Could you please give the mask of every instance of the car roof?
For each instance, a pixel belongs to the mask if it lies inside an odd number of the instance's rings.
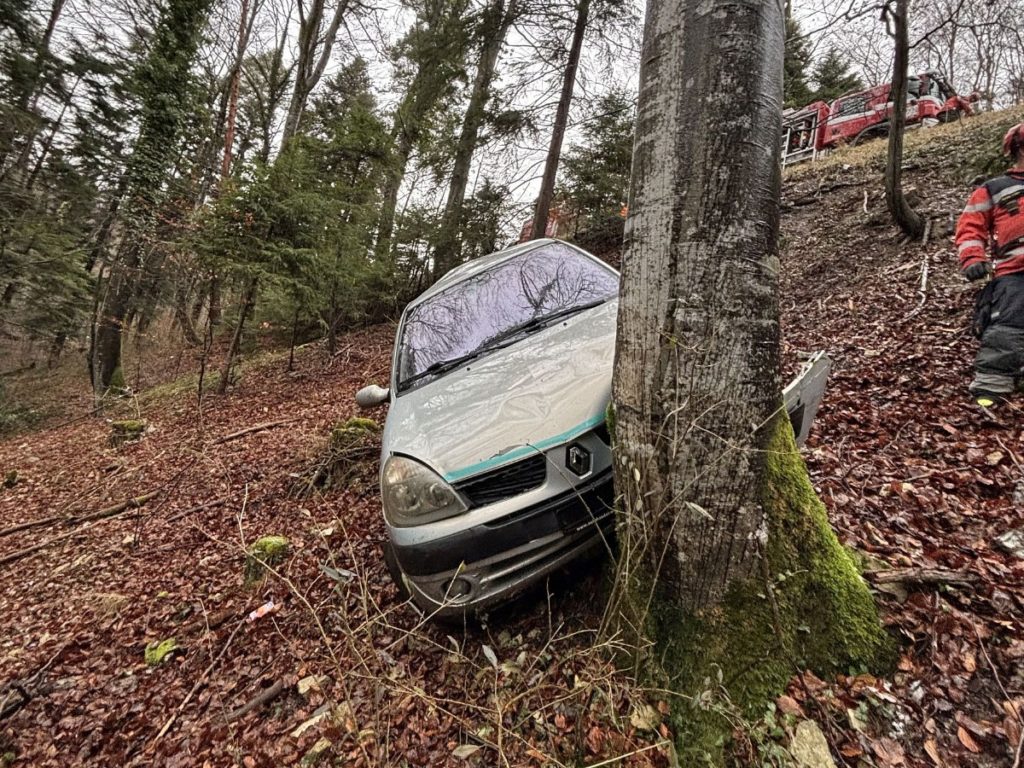
[[[544,238],[514,245],[499,251],[471,260],[452,269],[445,274],[433,285],[408,304],[406,310],[423,302],[454,284],[488,269],[500,263],[537,248],[555,243],[567,246],[590,256],[590,254],[565,241],[552,238]]]

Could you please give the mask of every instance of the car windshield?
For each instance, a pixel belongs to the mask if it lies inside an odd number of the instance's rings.
[[[411,309],[402,327],[397,364],[398,391],[405,389],[415,380],[422,379],[434,372],[439,375],[472,356],[517,340],[521,335],[543,327],[545,318],[554,319],[602,302],[618,294],[618,277],[614,272],[573,248],[558,242],[533,249],[484,271],[461,280]]]

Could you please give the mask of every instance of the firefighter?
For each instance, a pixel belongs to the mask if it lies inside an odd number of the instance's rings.
[[[1013,393],[1024,367],[1024,123],[1012,127],[1004,137],[1003,150],[1015,163],[1011,169],[975,188],[958,222],[956,237],[961,272],[968,281],[979,281],[995,275],[976,299],[974,330],[982,342],[975,360],[975,376],[969,388],[979,406],[990,408],[1000,405]],[[991,260],[986,252],[991,248]]]

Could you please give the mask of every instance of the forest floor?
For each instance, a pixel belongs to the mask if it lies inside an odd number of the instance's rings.
[[[613,667],[610,644],[598,645],[600,568],[580,566],[475,626],[429,625],[397,596],[380,555],[384,532],[375,488],[377,446],[371,436],[346,449],[353,460],[340,486],[304,497],[299,488],[322,459],[332,427],[356,415],[352,395],[361,385],[386,379],[392,326],[352,332],[332,358],[317,344],[301,349],[289,373],[286,355],[265,355],[250,363],[227,397],[206,396],[200,409],[193,381],[145,390],[121,409],[149,424],[143,439],[113,447],[109,422],[93,416],[0,441],[0,472],[16,471],[0,499],[0,766],[272,766],[297,763],[376,766],[668,765],[663,713],[676,704],[640,689]],[[769,755],[788,741],[800,719],[817,720],[839,766],[1013,766],[1020,750],[1024,699],[1024,555],[1000,549],[995,537],[1024,526],[1024,425],[1020,399],[993,420],[976,410],[965,395],[975,343],[968,330],[974,290],[959,279],[946,222],[962,208],[971,177],[1014,114],[988,116],[909,137],[907,182],[935,223],[927,243],[903,243],[886,220],[879,163],[885,147],[872,144],[789,173],[784,189],[783,324],[788,358],[798,350],[827,349],[834,362],[829,389],[805,452],[811,474],[843,542],[862,553],[866,569],[890,574],[876,587],[884,621],[901,643],[898,668],[883,679],[859,672],[825,681],[803,672],[764,720],[742,723],[741,747]],[[243,584],[246,546],[266,534],[288,536],[291,554],[255,584]],[[146,664],[146,648],[173,638],[177,647],[160,664]],[[82,517],[155,492],[144,504],[96,520]]]

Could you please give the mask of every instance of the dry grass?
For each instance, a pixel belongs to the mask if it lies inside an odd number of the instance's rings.
[[[1024,121],[1024,107],[1018,106],[1009,109],[984,113],[952,123],[942,124],[929,128],[907,130],[904,148],[905,163],[922,162],[938,155],[945,160],[966,155],[970,157],[978,156],[978,160],[984,165],[992,155],[998,164],[999,142],[1004,132],[1015,123]],[[859,145],[843,147],[832,152],[822,159],[788,167],[783,174],[786,181],[797,181],[820,177],[826,172],[836,170],[847,170],[847,166],[858,169],[884,168],[888,143],[879,139]],[[969,162],[972,171],[977,164]],[[949,150],[953,147],[957,148],[955,154]],[[967,148],[968,152],[960,152],[961,148]]]

